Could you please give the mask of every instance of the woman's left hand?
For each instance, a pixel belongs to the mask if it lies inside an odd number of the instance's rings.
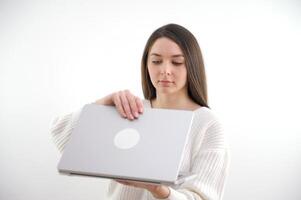
[[[154,197],[160,199],[164,199],[168,197],[170,193],[170,189],[166,186],[162,185],[155,185],[150,183],[142,182],[133,181],[123,180],[115,180],[118,182],[125,185],[130,186],[137,187],[141,188],[146,189],[151,192]]]

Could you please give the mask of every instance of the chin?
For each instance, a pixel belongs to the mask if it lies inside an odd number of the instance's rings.
[[[174,88],[167,88],[169,87],[163,88],[161,87],[157,89],[158,92],[164,94],[171,94],[177,92]]]

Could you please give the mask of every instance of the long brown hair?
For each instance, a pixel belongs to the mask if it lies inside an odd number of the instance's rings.
[[[152,46],[157,39],[163,37],[169,38],[173,41],[180,47],[183,52],[185,60],[185,64],[187,69],[187,77],[188,95],[193,101],[201,106],[208,107],[207,92],[207,87],[205,71],[201,50],[196,39],[190,31],[183,27],[179,25],[175,24],[168,24],[161,27],[154,31],[149,38],[144,49],[141,65],[141,76],[143,93],[145,99],[151,100],[156,97],[156,90],[151,81],[149,73],[147,67],[147,61],[149,52]]]

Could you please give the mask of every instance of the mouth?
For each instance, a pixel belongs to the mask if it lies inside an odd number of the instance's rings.
[[[172,81],[166,80],[160,80],[157,82],[166,83],[174,83]]]
[[[163,87],[170,87],[174,82],[173,81],[165,80],[159,80],[158,83],[160,85]]]

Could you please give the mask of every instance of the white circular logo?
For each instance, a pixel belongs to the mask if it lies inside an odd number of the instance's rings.
[[[139,142],[140,138],[139,132],[137,130],[129,128],[127,128],[120,131],[116,134],[114,139],[114,143],[117,148],[124,149],[129,149],[133,147]]]

